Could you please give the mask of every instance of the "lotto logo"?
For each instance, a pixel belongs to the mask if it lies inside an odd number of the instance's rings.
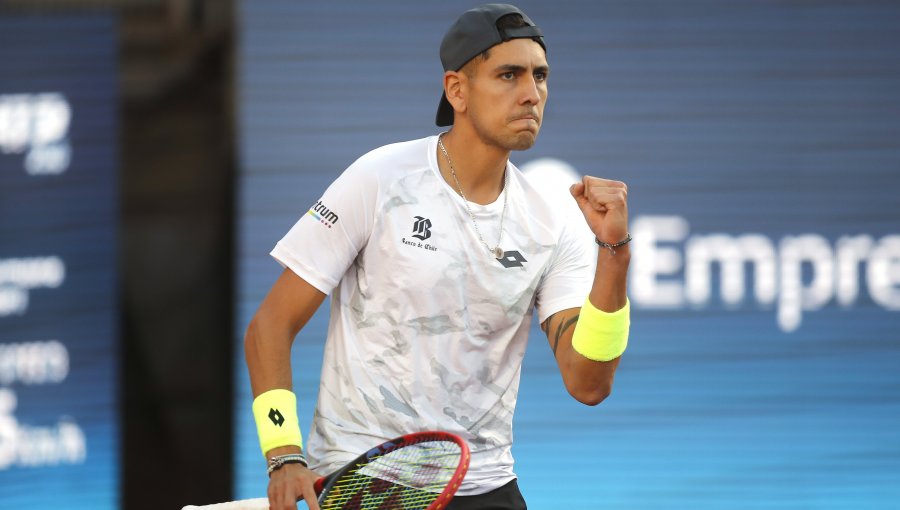
[[[270,412],[269,412],[268,416],[275,426],[281,427],[285,420],[283,416],[278,409],[270,408]]]
[[[506,251],[503,253],[503,257],[497,259],[500,263],[502,265],[506,268],[523,267],[523,263],[528,261],[524,257],[520,252],[513,250],[515,251]]]

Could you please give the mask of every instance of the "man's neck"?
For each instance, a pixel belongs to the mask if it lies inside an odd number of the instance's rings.
[[[456,127],[442,136],[442,142],[452,162],[452,166],[466,199],[472,202],[484,205],[494,202],[503,190],[504,171],[509,157],[509,151],[484,143],[474,132],[470,132],[460,127]],[[458,189],[457,183],[451,172],[451,164],[438,146],[437,156],[442,175],[453,189]]]

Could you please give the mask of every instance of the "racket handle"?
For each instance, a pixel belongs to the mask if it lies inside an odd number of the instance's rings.
[[[317,496],[321,494],[327,484],[331,482],[340,471],[336,471],[326,476],[321,477],[316,480],[314,484],[314,490]]]

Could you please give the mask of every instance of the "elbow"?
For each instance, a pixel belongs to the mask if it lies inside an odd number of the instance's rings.
[[[596,386],[577,388],[570,387],[568,390],[571,396],[581,403],[590,406],[596,406],[605,400],[611,393],[612,389],[611,384],[601,384]]]
[[[258,348],[257,341],[259,337],[258,330],[258,319],[254,316],[251,320],[245,332],[244,341],[244,351],[245,359],[249,365],[258,358],[257,352]]]

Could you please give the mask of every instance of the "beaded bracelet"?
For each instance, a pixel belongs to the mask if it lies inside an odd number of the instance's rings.
[[[303,454],[288,454],[284,455],[274,456],[268,461],[267,471],[270,478],[272,473],[287,464],[299,463],[306,467],[308,466],[307,460]]]
[[[609,249],[612,255],[616,254],[615,248],[617,248],[627,244],[632,240],[630,233],[626,233],[626,238],[616,243],[611,244],[601,241],[597,238],[595,238],[596,243],[602,248]]]

